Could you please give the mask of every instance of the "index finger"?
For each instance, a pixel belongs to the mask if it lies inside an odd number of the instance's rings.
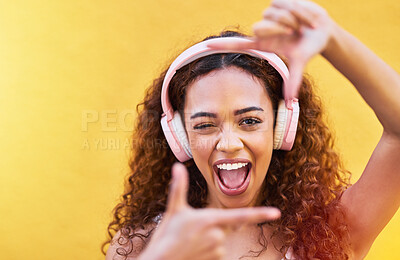
[[[204,218],[207,219],[206,225],[231,225],[236,226],[246,224],[255,224],[278,219],[281,215],[280,211],[276,208],[272,207],[255,207],[251,208],[247,208],[227,209],[208,209],[202,214],[205,214]]]

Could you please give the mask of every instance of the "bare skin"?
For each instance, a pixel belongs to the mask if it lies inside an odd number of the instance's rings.
[[[289,62],[290,77],[288,85],[293,87],[293,91],[283,93],[288,98],[296,96],[304,67],[309,60],[319,53],[325,58],[352,83],[360,94],[374,111],[383,127],[383,134],[359,180],[343,194],[341,201],[347,212],[352,254],[352,259],[363,259],[375,239],[398,209],[400,204],[400,121],[393,118],[400,118],[400,76],[358,40],[338,26],[321,7],[309,1],[276,0],[263,12],[263,19],[254,25],[254,34],[253,41],[247,44],[214,45],[209,47],[238,49],[251,48],[274,52],[288,58]],[[237,220],[253,224],[262,219],[266,220],[275,218],[278,214],[266,209],[209,209],[197,210],[191,209],[183,199],[185,191],[185,170],[180,166],[173,169],[174,177],[173,191],[170,195],[166,218],[157,230],[145,251],[140,255],[139,259],[236,259],[241,247],[247,248],[247,243],[253,243],[251,235],[253,231],[248,225],[240,226],[238,230],[244,232],[242,236],[232,235],[227,227],[237,228]],[[272,250],[260,259],[279,259],[283,257]],[[111,259],[115,252],[115,248],[110,249],[106,259]],[[186,232],[185,225],[195,227],[190,229],[190,235]],[[247,233],[247,240],[243,243]],[[245,217],[243,212],[248,212]]]

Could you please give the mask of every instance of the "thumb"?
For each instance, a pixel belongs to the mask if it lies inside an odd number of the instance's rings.
[[[298,98],[299,90],[300,89],[303,77],[303,72],[305,64],[306,63],[298,59],[291,59],[293,60],[289,60],[289,78],[283,89],[283,93],[285,101],[287,102],[294,99]],[[288,102],[286,105],[287,105],[288,108]]]
[[[187,202],[188,182],[189,182],[188,177],[188,172],[186,168],[183,164],[179,163],[175,163],[172,168],[172,179],[171,186],[168,198],[167,207],[167,213],[174,213],[188,206]]]

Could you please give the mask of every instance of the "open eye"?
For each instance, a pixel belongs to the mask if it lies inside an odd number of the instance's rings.
[[[262,123],[262,121],[256,118],[245,118],[239,122],[239,125],[252,126],[256,125],[257,124]]]

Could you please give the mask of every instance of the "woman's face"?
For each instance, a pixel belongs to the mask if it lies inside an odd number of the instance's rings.
[[[213,71],[199,78],[187,88],[184,110],[185,125],[187,132],[194,161],[207,182],[209,192],[208,201],[210,207],[225,207],[230,208],[252,206],[257,204],[257,196],[267,172],[270,162],[273,148],[273,110],[271,101],[261,81],[250,74],[236,67],[227,68]]]

